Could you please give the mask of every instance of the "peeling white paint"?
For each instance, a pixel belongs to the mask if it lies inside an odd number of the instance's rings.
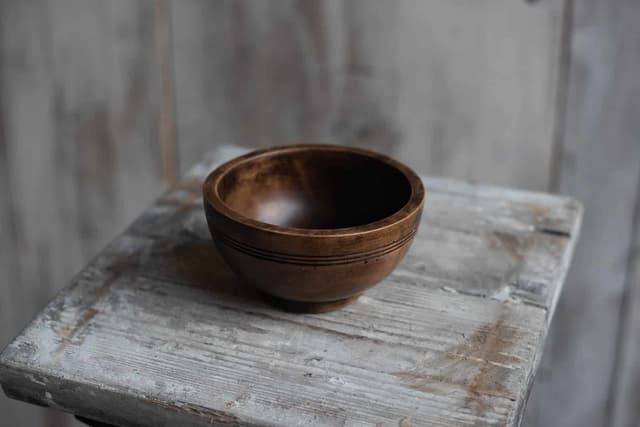
[[[348,384],[347,383],[344,379],[344,378],[337,376],[339,377],[330,377],[328,381],[333,384],[342,385]]]
[[[503,302],[507,302],[516,304],[520,304],[522,301],[521,299],[513,295],[512,294],[512,287],[507,285],[498,289],[491,294],[490,297],[492,299]]]

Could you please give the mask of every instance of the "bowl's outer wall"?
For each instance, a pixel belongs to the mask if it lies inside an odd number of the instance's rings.
[[[252,286],[266,293],[286,300],[310,302],[322,302],[333,301],[357,295],[379,282],[391,273],[407,252],[419,225],[423,206],[394,224],[367,232],[336,236],[313,236],[275,233],[250,227],[227,218],[210,205],[205,199],[204,204],[208,225],[213,238],[223,257],[233,271],[242,279]]]

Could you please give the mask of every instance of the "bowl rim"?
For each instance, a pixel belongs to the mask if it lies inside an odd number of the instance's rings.
[[[331,144],[311,143],[284,145],[255,150],[227,161],[216,168],[205,178],[202,187],[204,201],[229,220],[236,222],[248,227],[279,235],[329,237],[339,237],[363,234],[386,229],[404,221],[422,208],[425,196],[425,190],[421,179],[412,169],[400,162],[386,155],[364,148]],[[409,198],[403,206],[392,214],[383,218],[366,224],[340,228],[326,228],[320,229],[289,227],[271,224],[250,218],[230,208],[220,197],[218,191],[218,186],[223,177],[234,168],[244,163],[263,157],[286,153],[292,153],[311,150],[345,152],[365,156],[384,163],[400,172],[408,180],[411,190]]]

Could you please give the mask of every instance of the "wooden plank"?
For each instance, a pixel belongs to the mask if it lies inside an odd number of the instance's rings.
[[[152,20],[152,3],[148,1],[64,1],[51,4],[35,1],[10,1],[1,3],[2,35],[1,39],[3,150],[5,155],[7,182],[13,195],[8,199],[13,225],[3,236],[14,235],[14,243],[10,249],[15,256],[10,279],[2,282],[4,299],[0,308],[4,320],[0,326],[0,346],[4,346],[100,248],[161,190],[159,156],[157,148],[157,79]],[[1,397],[0,412],[10,425],[65,426],[69,420],[50,412],[46,413],[23,407]]]
[[[49,32],[48,32],[46,5],[31,1],[21,2],[2,2],[0,6],[1,32],[2,91],[3,157],[3,211],[10,215],[3,223],[2,241],[6,251],[1,258],[10,265],[2,269],[6,276],[2,282],[3,296],[0,300],[3,321],[0,325],[0,346],[4,347],[33,317],[53,294],[54,289],[41,281],[47,275],[59,288],[69,279],[60,277],[59,271],[64,269],[65,260],[52,254],[53,235],[60,229],[46,225],[42,218],[47,218],[55,224],[61,225],[54,203],[53,165],[54,152],[50,137],[53,128],[50,107],[51,93]],[[0,400],[0,411],[3,415],[3,421],[11,425],[53,426],[56,422],[64,426],[66,420],[49,411],[18,404],[3,397]]]
[[[627,267],[622,302],[617,344],[617,362],[609,398],[608,419],[613,427],[631,427],[638,424],[640,417],[640,409],[637,398],[640,394],[640,173],[638,161],[635,166],[637,175],[634,212],[630,218],[630,240],[626,260]],[[623,3],[615,16],[615,25],[618,32],[616,39],[618,51],[625,55],[615,65],[618,91],[615,95],[621,97],[616,99],[627,118],[621,126],[609,129],[616,138],[622,139],[628,154],[640,159],[640,151],[637,137],[640,133],[640,124],[631,118],[640,114],[640,88],[636,77],[640,71],[640,53],[636,47],[640,41],[635,25],[640,18],[640,6],[634,2],[628,1]],[[629,147],[634,147],[634,151],[630,151]]]
[[[544,372],[534,389],[530,410],[532,419],[528,425],[576,426],[637,425],[638,411],[636,394],[622,394],[635,380],[629,358],[633,357],[634,327],[632,318],[620,320],[621,307],[635,283],[628,264],[635,254],[633,237],[634,207],[637,202],[640,174],[640,152],[638,118],[640,101],[637,77],[640,67],[640,56],[636,48],[640,42],[636,24],[640,18],[640,5],[634,0],[611,3],[592,1],[575,2],[574,27],[570,53],[570,79],[565,129],[557,170],[558,180],[556,188],[583,201],[586,211],[582,242],[577,249],[575,263],[554,321]],[[627,343],[623,354],[617,355],[621,343]],[[615,370],[616,359],[624,363]],[[622,325],[624,333],[617,332]]]
[[[321,141],[360,145],[388,153],[424,172],[490,183],[545,190],[549,178],[558,62],[564,0],[529,3],[509,0],[441,0],[385,2],[381,0],[280,2],[187,0],[173,3],[174,56],[180,157],[183,170],[218,143],[234,143],[250,147],[306,141]]]
[[[611,425],[615,427],[631,427],[637,424],[640,415],[637,402],[640,391],[640,250],[640,184],[639,182],[633,226],[633,243],[630,248],[628,262],[628,274],[626,280],[626,287],[622,304],[620,330],[618,334],[618,345],[617,364],[615,372],[615,379],[612,385],[611,393],[609,397],[611,406],[609,416]]]
[[[23,306],[23,293],[19,286],[20,282],[19,278],[18,259],[16,252],[18,245],[17,214],[14,209],[14,198],[10,171],[11,165],[8,158],[7,129],[5,121],[7,104],[5,95],[6,67],[6,44],[2,43],[0,54],[1,61],[0,74],[0,99],[2,103],[0,110],[0,194],[0,232],[2,236],[0,243],[0,287],[3,296],[0,300],[0,346],[4,347],[8,341],[14,337],[17,332],[17,323],[24,325],[28,319],[21,319],[22,316],[16,308]],[[0,412],[8,425],[17,425],[21,423],[28,425],[39,425],[45,411],[39,408],[32,408],[23,403],[15,402],[0,396]],[[0,31],[5,28],[3,18],[8,17],[16,18],[15,11],[9,11],[0,3]],[[3,43],[6,39],[3,32],[0,39]]]
[[[327,314],[303,316],[283,313],[265,304],[254,291],[246,288],[228,270],[210,242],[198,194],[193,194],[210,168],[225,156],[215,156],[193,169],[184,183],[150,208],[80,274],[72,286],[55,299],[24,334],[0,355],[0,381],[9,395],[74,412],[102,421],[130,425],[274,424],[279,425],[403,425],[517,425],[535,372],[545,335],[577,235],[580,218],[579,207],[565,199],[540,194],[505,191],[508,209],[465,210],[471,226],[462,221],[455,229],[446,224],[445,198],[452,200],[451,209],[458,211],[462,198],[472,205],[500,204],[499,190],[435,179],[430,198],[444,198],[439,209],[428,211],[410,255],[391,277],[344,310]],[[556,208],[574,235],[537,232],[535,225]],[[519,295],[510,289],[512,281],[526,276],[529,269],[546,294],[525,287]],[[221,150],[224,155],[239,152],[231,147]],[[491,289],[477,275],[496,285]],[[467,257],[457,255],[467,245]],[[565,244],[548,244],[548,238]],[[502,238],[487,234],[491,229]]]

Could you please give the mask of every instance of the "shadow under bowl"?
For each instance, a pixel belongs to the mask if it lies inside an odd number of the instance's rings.
[[[330,145],[294,145],[255,151],[225,163],[210,174],[203,184],[204,205],[209,229],[223,257],[233,271],[248,283],[268,295],[272,302],[289,311],[318,312],[334,310],[354,301],[363,291],[379,282],[393,270],[406,253],[418,228],[424,199],[424,190],[420,178],[408,167],[386,156],[364,149]]]

